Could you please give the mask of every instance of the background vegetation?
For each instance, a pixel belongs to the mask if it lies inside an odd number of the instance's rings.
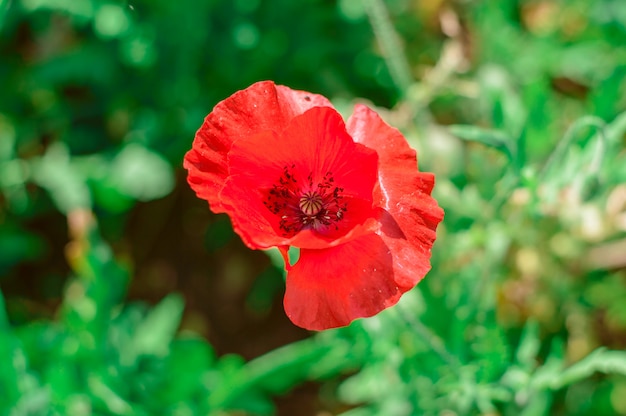
[[[0,415],[445,415],[626,415],[626,97],[626,8],[621,0],[339,0],[128,0],[0,0]],[[437,173],[436,197],[447,213],[433,252],[433,272],[396,307],[343,329],[311,334],[294,327],[282,312],[283,271],[274,254],[248,251],[234,234],[226,217],[211,215],[204,201],[197,200],[186,184],[180,162],[204,116],[220,100],[262,78],[326,95],[348,116],[355,99],[369,101],[419,149],[420,168]]]

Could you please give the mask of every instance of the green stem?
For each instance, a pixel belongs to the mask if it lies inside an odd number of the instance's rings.
[[[573,144],[576,134],[581,128],[589,126],[595,127],[598,131],[596,138],[597,142],[592,161],[588,171],[588,175],[597,175],[601,166],[607,144],[607,139],[604,130],[607,124],[601,119],[594,116],[587,116],[579,119],[568,129],[563,137],[558,144],[556,148],[549,157],[539,176],[539,182],[543,181],[549,173],[553,166],[558,162],[564,159],[567,149]]]
[[[404,52],[399,38],[392,24],[387,8],[382,0],[366,0],[365,3],[367,12],[374,34],[378,41],[391,76],[400,94],[404,97],[413,83],[410,66]]]
[[[407,310],[405,306],[399,304],[397,308],[404,319],[412,328],[415,332],[423,341],[427,343],[431,350],[440,357],[442,361],[451,366],[455,367],[460,366],[459,360],[447,350],[444,343],[441,338],[436,335],[431,329],[426,326]]]

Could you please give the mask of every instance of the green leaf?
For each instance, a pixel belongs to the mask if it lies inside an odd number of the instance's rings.
[[[132,407],[130,403],[122,397],[105,382],[104,378],[97,374],[92,374],[88,376],[87,382],[87,386],[92,396],[98,400],[101,404],[101,406],[105,407],[110,414],[114,415],[127,416],[134,415]]]
[[[605,374],[617,374],[626,376],[626,351],[613,351],[603,348],[599,348],[591,353],[583,359],[572,365],[559,374],[551,381],[550,386],[553,389],[558,389],[577,382],[587,378],[598,372]]]
[[[536,321],[529,320],[524,327],[519,346],[516,352],[516,360],[523,369],[529,371],[535,368],[537,358],[541,344],[539,336],[539,326]]]
[[[0,113],[0,161],[10,160],[13,155],[15,150],[16,134],[15,127],[11,120],[7,117]],[[3,10],[2,9],[2,4],[1,0],[0,1],[0,26],[1,28]]]
[[[174,186],[174,172],[169,163],[157,153],[139,144],[132,143],[125,146],[122,150],[113,160],[109,168],[107,182],[121,193],[142,201],[146,201],[160,198],[170,193]]]
[[[0,411],[3,406],[14,407],[14,414],[42,414],[49,404],[49,391],[41,388],[39,380],[30,371],[27,354],[19,340],[9,328],[5,326],[5,328],[0,327],[0,372]]]
[[[10,327],[8,317],[6,313],[4,296],[1,290],[0,291],[0,332],[3,331],[8,331]]]
[[[513,138],[512,138],[502,131],[486,129],[469,125],[452,125],[448,127],[452,134],[464,140],[469,141],[477,142],[493,148],[505,154],[511,162],[515,160],[515,147]]]
[[[175,335],[181,320],[184,307],[184,302],[181,296],[177,294],[170,294],[151,310],[143,321],[139,325],[136,329],[133,341],[133,346],[137,355],[149,355],[164,356],[169,350],[170,344]]]
[[[30,232],[20,227],[9,224],[5,224],[0,230],[0,275],[4,274],[10,268],[21,263],[39,258],[46,250],[46,246],[43,239],[38,235]]]
[[[488,64],[481,67],[477,75],[481,86],[481,100],[486,102],[493,124],[496,129],[504,131],[512,137],[520,137],[527,117],[526,110],[515,88],[511,78],[511,74],[506,72],[505,68],[492,64]]]
[[[183,402],[191,397],[195,394],[202,394],[206,389],[205,379],[207,374],[212,368],[215,363],[215,354],[211,346],[204,340],[197,337],[184,336],[175,340],[171,346],[170,353],[165,360],[165,364],[167,370],[164,374],[164,383],[159,395],[162,400],[167,403],[172,403]]]
[[[33,160],[31,164],[34,182],[48,191],[52,199],[57,207],[61,212],[66,213],[78,208],[91,208],[91,196],[84,177],[70,164],[70,156],[67,147],[61,143],[55,143],[48,148],[44,156]]]
[[[51,1],[41,0],[24,0],[22,2],[24,9],[28,12],[33,12],[40,9],[48,9],[62,11],[76,17],[85,18],[90,18],[93,14],[93,2],[88,2],[69,0],[55,0]]]
[[[610,148],[616,146],[610,142],[614,139],[616,127],[619,127],[619,117],[610,130],[602,119],[594,116],[583,116],[574,122],[568,129],[544,165],[540,178],[549,191],[544,198],[554,198],[556,193],[564,187],[569,187],[585,201],[589,200],[598,193],[602,181],[607,173],[604,168],[610,164],[605,162],[606,158],[618,151]],[[586,139],[582,147],[575,145],[580,131],[587,131],[590,127],[598,131],[589,139],[589,135],[581,136]]]
[[[622,112],[610,123],[606,127],[604,133],[608,142],[612,145],[619,145],[622,139],[624,134],[626,134],[626,112]],[[601,132],[599,132],[595,135],[604,134]]]

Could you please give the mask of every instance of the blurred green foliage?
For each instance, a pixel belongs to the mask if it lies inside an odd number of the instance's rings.
[[[626,49],[626,9],[620,0],[515,0],[491,1],[343,0],[201,0],[0,0],[0,415],[202,415],[341,414],[347,416],[384,415],[626,415]],[[369,101],[418,148],[421,169],[437,173],[436,197],[447,212],[433,252],[433,271],[394,308],[341,329],[310,335],[291,327],[281,312],[281,263],[247,251],[239,244],[226,218],[212,216],[186,187],[180,162],[203,118],[218,101],[260,79],[325,94],[347,115],[356,96]]]

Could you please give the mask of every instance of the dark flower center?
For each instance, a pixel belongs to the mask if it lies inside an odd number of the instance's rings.
[[[291,237],[303,229],[312,229],[318,232],[322,233],[331,227],[338,231],[337,223],[341,221],[347,209],[347,204],[342,201],[343,188],[336,186],[332,172],[326,172],[321,181],[314,183],[312,173],[307,177],[306,181],[298,181],[293,172],[295,165],[284,167],[282,175],[269,191],[263,203],[271,212],[279,217],[279,228],[286,236]]]

